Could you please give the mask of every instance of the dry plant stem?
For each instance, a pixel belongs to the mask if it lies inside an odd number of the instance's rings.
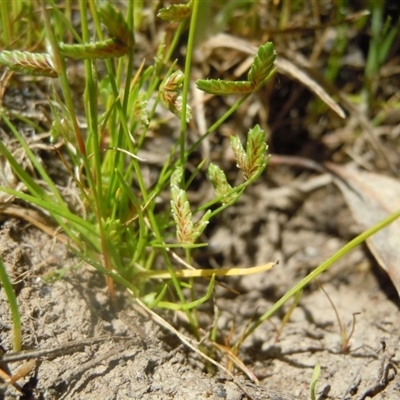
[[[12,205],[8,205],[4,208],[0,206],[0,214],[2,214],[21,219],[27,222],[40,229],[46,233],[50,236],[55,238],[62,243],[69,245],[73,245],[66,235],[58,234],[56,230],[49,228],[47,222],[38,211],[24,208]]]
[[[349,342],[354,333],[356,324],[356,316],[361,314],[361,312],[354,312],[356,313],[352,313],[352,324],[351,329],[347,337],[347,340],[345,344],[346,347],[344,348],[348,351],[347,352],[350,350]]]
[[[332,300],[321,284],[320,284],[317,279],[316,281],[319,287],[323,292],[327,298],[333,309],[337,320],[338,322],[341,339],[341,347],[342,353],[347,354],[349,351],[349,342],[354,331],[355,323],[355,314],[353,314],[353,322],[352,329],[349,335],[347,333],[346,329],[343,325],[341,321],[341,319],[337,309]]]
[[[71,342],[57,346],[56,348],[44,349],[29,350],[12,353],[10,353],[0,356],[0,362],[8,363],[20,361],[22,360],[42,358],[44,357],[53,358],[68,354],[73,353],[87,346],[93,345],[107,341],[122,341],[137,340],[137,337],[133,336],[98,336],[100,337],[82,340]]]
[[[180,257],[174,252],[169,249],[167,249],[168,251],[177,262],[181,264],[185,267],[190,270],[196,270],[196,268],[189,264]],[[214,283],[218,286],[222,287],[232,293],[239,296],[240,292],[230,287],[222,282],[215,281],[217,282]],[[205,278],[209,281],[211,280],[209,278]]]
[[[346,116],[343,110],[329,94],[325,90],[322,86],[321,86],[304,72],[295,65],[288,60],[281,58],[276,60],[276,64],[278,68],[278,70],[287,75],[298,80],[313,92],[339,116],[344,119]]]
[[[4,371],[0,368],[0,379],[3,379],[6,383],[10,383],[12,376],[9,375]],[[22,389],[18,384],[14,383],[12,383],[13,387],[19,392],[22,393]]]
[[[379,139],[374,131],[374,127],[368,119],[366,115],[362,112],[358,106],[352,102],[346,94],[336,88],[330,81],[324,80],[324,83],[330,92],[335,94],[338,98],[343,106],[343,107],[365,132],[369,141],[377,153],[391,170],[393,172],[397,174],[396,166],[392,165],[386,155],[381,143],[380,143]],[[323,80],[322,76],[318,75],[319,78]],[[316,70],[312,73],[316,74]]]
[[[297,306],[299,302],[303,292],[301,289],[294,297],[293,303],[290,306],[288,310],[285,314],[282,320],[282,322],[277,332],[276,341],[280,341],[279,340],[286,325],[288,323],[293,312]]]
[[[333,178],[339,179],[341,182],[352,190],[348,182],[336,172],[326,163],[323,165],[311,159],[306,158],[302,157],[292,156],[283,156],[273,154],[275,155],[271,155],[270,165],[282,165],[280,164],[294,166],[305,168],[317,171],[323,173],[327,173]]]
[[[21,393],[23,393],[22,389],[16,382],[21,379],[28,375],[36,366],[36,360],[32,359],[30,360],[25,362],[13,375],[9,375],[0,368],[0,378],[4,380],[7,384],[12,385],[15,389]]]
[[[358,122],[360,126],[366,133],[369,140],[371,144],[374,148],[381,158],[395,175],[399,174],[396,166],[391,163],[388,157],[386,157],[385,151],[382,146],[379,140],[374,131],[374,128],[371,123],[368,119],[360,110],[360,109],[349,100],[346,95],[339,91],[337,94],[344,106],[348,111],[353,118]]]
[[[249,379],[259,385],[259,381],[255,374],[248,368],[246,366],[230,348],[219,344],[214,342],[213,341],[212,345],[222,352],[230,361],[232,363],[238,368],[244,372],[248,377]]]
[[[271,154],[271,159],[270,157],[269,165],[286,165],[305,168],[313,170],[324,173],[330,172],[325,166],[311,159],[303,157],[293,156],[288,156],[275,154]]]
[[[190,339],[178,331],[171,325],[157,314],[149,308],[138,298],[134,298],[135,302],[158,324],[177,336],[182,342],[184,344],[203,358],[225,372],[231,377],[233,378],[233,376],[230,371],[229,371],[219,363],[209,357],[197,348],[195,344],[192,344]]]
[[[179,270],[175,270],[175,276],[179,278],[209,277],[216,276],[239,276],[250,275],[258,273],[267,271],[274,267],[278,262],[272,262],[266,264],[253,267],[245,268],[234,268],[212,269],[197,269]],[[159,271],[150,271],[140,272],[135,276],[139,278],[170,279],[171,275],[170,271],[163,270]]]
[[[8,383],[14,385],[17,381],[26,376],[36,367],[36,360],[32,359],[23,364],[16,372],[16,373],[12,375]]]

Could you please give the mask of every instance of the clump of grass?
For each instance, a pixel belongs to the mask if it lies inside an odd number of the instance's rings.
[[[0,190],[49,212],[62,231],[53,232],[55,237],[64,241],[79,258],[105,274],[111,299],[115,297],[115,281],[131,290],[135,297],[151,308],[156,307],[184,311],[194,334],[198,339],[200,328],[195,309],[211,297],[216,276],[257,272],[269,269],[273,263],[253,269],[207,270],[179,270],[170,249],[183,248],[187,264],[191,265],[191,250],[202,245],[198,241],[209,220],[235,202],[247,187],[257,179],[266,167],[268,162],[265,132],[257,126],[249,130],[245,149],[238,138],[231,138],[238,167],[243,171],[244,183],[231,188],[222,169],[210,163],[207,172],[215,191],[215,198],[193,210],[186,193],[191,180],[185,181],[186,160],[206,136],[211,134],[250,95],[264,84],[274,73],[275,52],[271,42],[261,46],[249,73],[248,88],[243,92],[241,83],[218,81],[220,85],[229,86],[231,93],[243,94],[242,98],[189,148],[187,144],[187,129],[191,116],[188,97],[193,47],[199,1],[159,11],[159,15],[169,21],[178,21],[179,25],[169,47],[160,46],[154,63],[146,66],[135,61],[135,2],[129,2],[125,13],[106,2],[103,7],[92,1],[79,4],[80,28],[74,27],[68,18],[69,10],[62,10],[50,2],[36,10],[43,20],[47,51],[37,52],[9,49],[0,53],[0,62],[15,72],[49,77],[59,84],[60,92],[54,84],[52,98],[49,103],[53,119],[51,130],[52,141],[58,148],[64,144],[63,151],[56,150],[85,207],[84,212],[78,212],[66,202],[59,189],[6,110],[1,111],[2,127],[15,137],[34,167],[37,178],[30,175],[20,164],[4,142],[0,142],[0,153],[4,156],[18,180],[24,184],[25,190],[2,186]],[[138,156],[156,116],[156,108],[159,101],[180,120],[180,137],[152,185],[146,184],[143,174],[144,160]],[[84,62],[85,82],[83,101],[86,130],[81,127],[67,74],[67,67],[71,59]],[[189,28],[187,52],[184,71],[177,70],[170,58],[187,24]],[[205,295],[195,292],[192,279],[197,276],[209,277],[210,281]],[[170,187],[171,206],[157,210],[156,200]],[[197,81],[198,86],[209,93],[220,94],[213,81]],[[158,287],[152,279],[160,277],[168,281]],[[74,38],[73,43],[64,43],[62,34]],[[200,170],[207,160],[203,160],[196,171]],[[100,75],[100,66],[108,73]],[[4,42],[11,44],[7,35]],[[187,293],[183,287],[192,288]]]
[[[191,119],[189,92],[191,64],[200,0],[159,11],[159,17],[177,24],[169,45],[161,43],[153,63],[147,64],[135,59],[135,22],[140,23],[140,4],[129,2],[125,13],[109,4],[101,7],[93,0],[79,2],[80,28],[72,25],[70,8],[60,9],[50,2],[36,9],[36,2],[15,3],[10,19],[13,23],[3,20],[3,46],[7,50],[0,53],[0,62],[18,72],[46,76],[57,80],[49,104],[53,119],[51,134],[54,143],[63,147],[63,151],[55,150],[65,165],[65,170],[79,194],[85,211],[74,210],[65,200],[60,190],[7,111],[1,110],[2,128],[16,138],[35,170],[35,178],[28,173],[5,143],[0,141],[0,152],[6,159],[14,174],[27,190],[20,190],[14,185],[3,185],[0,190],[47,211],[59,226],[62,233],[54,231],[54,236],[64,241],[77,256],[105,275],[111,298],[115,296],[114,282],[128,288],[143,307],[183,310],[197,340],[201,332],[195,309],[211,297],[217,276],[248,274],[268,270],[273,264],[246,269],[191,270],[191,253],[194,248],[205,245],[199,241],[208,222],[219,213],[236,202],[245,189],[257,179],[266,167],[268,162],[265,133],[258,125],[249,130],[245,147],[237,137],[232,137],[231,144],[238,168],[242,171],[244,182],[235,187],[231,186],[223,170],[215,164],[208,163],[207,174],[215,193],[214,199],[194,208],[186,194],[194,177],[186,178],[188,157],[210,135],[256,91],[270,79],[274,72],[275,50],[271,42],[260,46],[246,79],[238,82],[221,80],[197,80],[197,88],[215,95],[236,95],[240,98],[192,144],[188,144],[188,123]],[[151,126],[158,123],[156,112],[159,101],[180,120],[179,138],[150,186],[144,176],[145,161],[137,155],[149,137]],[[336,261],[367,238],[400,216],[396,213],[357,237],[287,292],[274,306],[246,328],[236,344],[228,340],[225,346],[213,345],[226,354],[235,365],[245,370],[238,357],[239,348],[245,339],[292,297],[296,298],[301,290]],[[84,62],[84,82],[83,113],[85,128],[78,122],[78,115],[66,69],[72,59]],[[181,72],[171,58],[187,27],[189,27],[185,63]],[[193,277],[209,278],[209,283],[205,293],[196,293],[193,283]],[[35,16],[34,29],[25,32],[22,28],[27,12]],[[177,266],[175,249],[183,249],[185,270]],[[156,201],[169,190],[171,201],[160,208]],[[47,51],[40,45],[40,35],[46,37]],[[193,174],[198,172],[209,160],[203,160]],[[44,30],[39,33],[37,20],[42,22]],[[167,280],[161,284],[154,283],[154,278]],[[24,42],[22,32],[28,36]],[[13,42],[13,36],[21,39]]]

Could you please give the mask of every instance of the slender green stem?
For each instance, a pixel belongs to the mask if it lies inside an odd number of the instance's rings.
[[[126,71],[125,87],[124,91],[123,104],[123,109],[126,113],[128,104],[130,89],[130,83],[132,78],[134,66],[135,45],[134,26],[134,0],[129,0],[128,4],[127,17],[127,23],[131,34],[129,51],[128,52],[128,65]],[[121,64],[123,61],[121,59]]]
[[[133,258],[134,261],[137,261],[141,255],[146,245],[146,241],[145,240],[147,231],[143,212],[140,205],[138,200],[132,191],[128,186],[124,179],[121,172],[118,169],[116,172],[119,179],[121,185],[125,192],[127,193],[135,208],[138,216],[139,224],[139,237],[138,241]]]
[[[48,197],[42,187],[23,169],[18,161],[14,157],[10,152],[5,144],[0,140],[0,152],[5,156],[15,172],[18,176],[26,185],[33,194],[39,198],[44,198]],[[22,147],[26,151],[29,158],[35,166],[40,166],[39,172],[41,173],[45,171],[33,154],[29,147],[24,141],[22,137],[18,131],[11,122],[6,115],[2,114],[1,118],[17,139]],[[60,195],[57,190],[56,193],[53,193],[58,200],[62,199]],[[46,175],[48,179],[50,179],[45,172],[43,176],[42,174],[42,179],[46,180]],[[54,183],[50,180],[51,186]],[[55,194],[58,193],[58,196]],[[60,202],[63,204],[63,201]]]
[[[139,295],[139,291],[137,287],[135,286],[130,282],[118,274],[103,267],[101,264],[94,261],[90,259],[83,254],[75,250],[76,249],[71,249],[76,255],[87,263],[91,265],[95,268],[100,272],[108,277],[112,278],[114,281],[122,285],[122,286],[131,290],[134,295],[137,296]]]
[[[256,328],[269,318],[293,296],[299,291],[301,290],[332,265],[349,252],[367,239],[387,226],[400,217],[400,209],[393,213],[372,227],[362,233],[348,243],[332,256],[303,279],[291,289],[288,291],[265,313],[253,324],[249,328],[245,333],[236,347],[238,348],[245,339],[254,332]]]
[[[199,327],[199,321],[197,309],[198,308],[192,307],[192,317],[193,323],[194,325],[192,327],[196,335],[197,334]],[[195,299],[196,297],[195,289],[194,280],[192,277],[190,280],[189,278],[190,289],[191,299],[193,303],[196,303]],[[189,248],[185,248],[186,262],[190,265],[192,265],[192,260],[191,249]],[[211,289],[212,284],[211,286],[211,283],[209,289]]]
[[[178,278],[176,276],[175,271],[173,267],[170,259],[166,249],[161,248],[161,252],[166,265],[167,269],[171,275],[171,279],[174,286],[176,292],[182,304],[185,305],[187,302],[182,291]],[[157,222],[153,213],[149,213],[149,219],[154,233],[156,237],[158,243],[163,243],[163,238],[159,230]],[[197,326],[193,317],[189,310],[185,310],[187,316],[190,324],[193,327]],[[194,333],[197,339],[199,339],[197,330],[194,330]]]
[[[199,5],[199,0],[194,0],[193,4],[192,11],[186,57],[182,99],[181,125],[180,130],[180,164],[184,166],[187,154],[186,151],[186,127],[187,123],[186,121],[188,97],[193,48],[196,29],[196,25]],[[179,283],[175,275],[167,253],[164,249],[163,253],[167,266],[170,270],[173,283],[179,297],[182,303],[186,305],[186,301],[181,290]],[[196,318],[187,310],[185,310],[196,337],[198,338],[198,323]],[[187,255],[190,260],[190,251],[187,249]],[[162,238],[160,235],[159,240],[162,244]],[[180,28],[183,27],[183,23],[181,23]],[[168,58],[169,58],[171,53],[169,53]],[[177,34],[175,38],[179,37]]]
[[[97,205],[99,206],[100,214],[103,206],[102,195],[102,176],[101,165],[100,148],[98,130],[98,124],[97,99],[98,95],[97,90],[97,85],[92,66],[93,61],[88,59],[84,61],[85,65],[86,87],[85,86],[86,117],[88,126],[89,136],[92,141],[92,146],[91,146],[93,157],[94,168],[96,179],[94,183],[95,197],[99,200]],[[83,43],[89,43],[89,31],[86,11],[87,13],[87,4],[86,0],[79,1],[80,7],[80,11]]]
[[[213,132],[230,116],[245,102],[252,93],[249,93],[239,100],[222,116],[196,141],[187,151],[187,155],[192,153],[200,144],[204,139],[205,139]]]
[[[114,129],[110,129],[111,145],[120,148],[128,147],[130,152],[135,153],[134,145],[130,139],[130,134],[127,119],[127,112],[121,103],[118,86],[115,77],[114,69],[110,59],[106,59],[104,60],[106,67],[108,76],[112,91],[117,112],[119,125],[114,126],[119,126],[119,130]],[[94,21],[97,34],[100,40],[104,39],[96,7],[94,0],[88,0],[91,11]],[[116,174],[110,173],[110,181],[106,195],[105,193],[105,198],[109,199],[114,198],[117,187],[117,179]],[[122,169],[124,164],[124,160],[120,152],[116,152],[111,163],[112,165],[112,169],[117,168]]]
[[[254,177],[236,187],[232,188],[232,190],[223,197],[227,198],[235,194],[236,194],[236,201],[230,203],[224,204],[211,212],[210,217],[211,219],[225,209],[233,205],[240,197],[246,188],[257,180],[264,170],[266,166],[266,164]],[[208,202],[197,208],[194,213],[196,213],[203,210],[207,210],[215,204],[221,201],[221,198],[216,198]]]
[[[181,114],[180,137],[180,160],[182,167],[185,163],[186,159],[186,128],[187,124],[186,119],[187,112],[188,96],[190,81],[191,72],[192,56],[194,46],[194,42],[196,30],[196,26],[199,6],[199,0],[194,0],[193,3],[192,10],[189,33],[187,49],[186,53],[185,66],[183,87],[182,96],[182,110]]]
[[[162,60],[162,64],[161,68],[155,68],[154,71],[155,78],[152,81],[148,88],[147,92],[149,98],[151,94],[153,94],[162,79],[161,77],[165,67],[169,62],[179,42],[179,40],[184,29],[187,21],[182,21],[174,35],[173,39],[170,45],[166,54]],[[149,116],[151,118],[153,118],[155,111],[155,106]]]
[[[1,258],[0,259],[0,281],[3,287],[9,303],[13,322],[13,350],[16,352],[20,351],[22,346],[21,320],[17,301],[15,293],[13,287]]]
[[[46,200],[21,192],[5,187],[0,186],[0,191],[7,193],[28,202],[36,205],[50,212],[57,222],[74,242],[81,246],[82,244],[81,240],[75,236],[78,231],[85,239],[85,241],[89,243],[98,251],[100,250],[97,242],[98,238],[96,228],[91,222],[69,211],[48,199]]]
[[[50,43],[52,51],[53,65],[59,76],[62,89],[67,108],[70,115],[79,149],[83,158],[85,159],[86,151],[81,131],[78,124],[76,116],[72,98],[69,88],[69,84],[68,79],[66,74],[66,70],[65,63],[63,58],[60,54],[57,41],[53,30],[51,24],[49,16],[46,9],[46,5],[44,1],[45,0],[41,0],[42,7],[46,30],[47,37]]]

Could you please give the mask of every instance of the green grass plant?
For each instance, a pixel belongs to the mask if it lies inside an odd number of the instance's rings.
[[[129,1],[125,13],[108,3],[101,5],[92,0],[79,2],[80,27],[72,26],[69,8],[58,8],[55,3],[47,2],[35,10],[43,20],[48,52],[36,53],[24,49],[12,50],[6,28],[4,42],[8,49],[0,52],[0,62],[19,73],[52,77],[58,81],[60,90],[55,86],[49,104],[54,117],[51,132],[53,143],[64,142],[64,153],[58,152],[86,210],[80,213],[70,208],[59,189],[6,110],[2,110],[1,117],[4,128],[17,139],[34,168],[36,176],[32,176],[20,164],[4,142],[0,142],[0,151],[11,167],[15,175],[26,187],[26,191],[20,191],[11,186],[3,185],[0,190],[45,210],[51,215],[62,230],[72,251],[80,258],[105,275],[111,298],[115,298],[115,281],[131,290],[136,297],[145,301],[149,306],[184,311],[195,335],[199,339],[199,327],[195,309],[211,297],[216,275],[226,275],[239,270],[219,270],[196,273],[177,269],[168,249],[183,247],[187,263],[191,265],[191,250],[201,245],[197,242],[210,219],[236,201],[248,185],[258,178],[267,165],[265,133],[257,126],[249,131],[246,149],[236,137],[232,141],[238,164],[244,174],[244,183],[236,187],[230,187],[221,168],[210,164],[208,170],[216,195],[214,200],[198,207],[192,212],[186,193],[191,178],[185,183],[185,162],[202,140],[213,132],[241,103],[241,99],[189,148],[186,128],[191,118],[188,93],[191,74],[191,58],[195,38],[199,1],[159,11],[161,16],[170,21],[178,21],[179,25],[169,48],[161,44],[154,64],[145,66],[135,61],[135,2]],[[137,154],[145,142],[151,122],[156,120],[155,111],[159,100],[180,119],[180,135],[154,185],[146,185],[143,175],[142,160]],[[260,88],[273,75],[275,54],[272,43],[260,47],[249,75],[247,96]],[[77,111],[67,73],[70,58],[84,63],[84,77],[83,114]],[[183,72],[176,68],[176,63],[169,60],[187,26],[189,30],[187,52]],[[210,280],[205,294],[195,293],[192,279],[196,276],[207,276]],[[161,212],[156,209],[156,199],[170,188],[171,207],[166,203]],[[164,274],[168,276],[167,282],[157,286],[153,278]],[[213,90],[209,81],[199,81],[198,85],[212,94]],[[78,121],[83,115],[86,125],[84,130]],[[240,84],[227,82],[231,88],[240,88]],[[206,160],[202,160],[196,172],[200,171]],[[101,75],[99,71],[101,63],[106,73]],[[261,270],[269,269],[273,264],[267,264]],[[63,42],[69,38],[74,38],[72,43]],[[185,286],[192,288],[188,292],[184,291]],[[156,265],[163,265],[161,272]],[[189,286],[184,282],[189,279]]]
[[[34,175],[26,171],[7,144],[0,140],[0,152],[26,190],[19,190],[11,184],[3,184],[0,190],[46,211],[59,226],[70,248],[80,260],[90,265],[106,276],[110,296],[114,300],[116,283],[132,292],[139,303],[150,309],[159,308],[184,311],[195,338],[199,340],[201,331],[196,312],[197,308],[212,297],[216,276],[238,275],[267,271],[274,263],[248,269],[190,270],[193,249],[207,244],[201,242],[203,232],[210,220],[237,201],[247,187],[258,179],[268,165],[266,133],[257,125],[248,130],[245,146],[239,137],[232,136],[231,145],[237,165],[243,176],[243,182],[232,188],[222,168],[203,159],[188,178],[187,167],[189,157],[207,137],[214,133],[240,106],[272,77],[275,71],[274,61],[276,56],[273,44],[268,42],[260,46],[246,79],[238,81],[200,79],[196,83],[198,88],[213,95],[236,95],[237,101],[192,144],[188,138],[188,123],[191,118],[189,91],[191,81],[192,57],[198,24],[199,0],[161,10],[159,16],[177,27],[169,42],[161,42],[153,63],[136,60],[136,33],[143,21],[140,15],[144,3],[130,0],[124,12],[107,3],[93,0],[80,0],[79,7],[80,27],[73,25],[71,19],[71,1],[62,9],[54,2],[25,2],[20,7],[15,5],[10,20],[3,19],[3,36],[0,63],[17,72],[54,78],[49,105],[52,112],[53,124],[50,130],[54,144],[63,144],[63,150],[54,151],[61,158],[84,207],[84,212],[72,208],[16,124],[22,121],[3,108],[0,113],[2,128],[18,141],[34,168]],[[156,111],[161,104],[172,112],[171,118],[179,118],[179,134],[154,182],[149,185],[144,176],[145,161],[138,154],[150,138],[151,124],[161,124]],[[292,288],[257,320],[247,326],[240,339],[225,351],[240,364],[237,354],[242,342],[292,297],[296,298],[305,287],[347,253],[400,216],[398,211],[351,241]],[[187,193],[196,173],[205,170],[215,194],[214,199],[193,207]],[[79,110],[66,72],[71,59],[84,63],[84,91]],[[20,19],[25,17],[28,9],[36,17],[33,21],[35,35],[23,40],[23,31]],[[182,67],[172,57],[179,42],[187,39],[185,62]],[[194,278],[208,279],[208,285],[202,294],[195,291]],[[184,255],[185,269],[178,266],[173,251]],[[20,348],[21,330],[15,326],[15,350]],[[171,201],[161,205],[156,202],[169,192]],[[0,264],[3,285],[6,289],[5,268]],[[43,31],[37,32],[37,19],[43,22]],[[391,30],[387,29],[387,43],[393,40]],[[12,307],[13,318],[17,321],[18,310]],[[1,2],[2,15],[7,2]],[[8,285],[7,297],[13,299]],[[228,2],[230,11],[235,2]],[[20,43],[30,43],[24,49]]]

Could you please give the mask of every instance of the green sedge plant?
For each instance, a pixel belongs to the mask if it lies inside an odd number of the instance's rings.
[[[221,95],[240,94],[240,99],[191,146],[187,146],[187,127],[190,120],[189,89],[191,64],[199,1],[173,6],[159,11],[159,17],[179,24],[169,48],[162,43],[153,64],[146,66],[135,61],[135,1],[129,1],[125,13],[108,3],[84,0],[79,2],[80,27],[73,26],[67,9],[61,9],[51,2],[40,2],[40,7],[34,11],[43,20],[47,52],[14,50],[7,34],[4,40],[5,49],[0,54],[0,63],[17,73],[50,78],[59,85],[59,91],[55,84],[49,104],[52,114],[51,141],[77,191],[85,211],[74,210],[65,200],[60,189],[16,125],[17,116],[1,109],[1,128],[16,139],[33,166],[35,172],[26,171],[7,144],[0,140],[0,152],[25,190],[20,190],[11,182],[6,182],[0,187],[1,191],[48,212],[61,229],[54,235],[64,241],[79,259],[88,263],[106,276],[110,297],[115,299],[115,282],[127,288],[147,306],[184,311],[195,336],[199,338],[199,326],[195,309],[211,297],[216,277],[265,271],[274,263],[248,269],[194,270],[180,268],[171,254],[177,248],[183,248],[187,264],[191,265],[191,249],[204,245],[199,240],[210,219],[237,201],[243,191],[261,175],[268,163],[265,133],[258,125],[248,131],[245,148],[237,136],[231,140],[238,168],[242,170],[244,183],[231,188],[223,171],[216,165],[208,162],[207,175],[216,192],[213,200],[194,209],[188,201],[187,192],[191,179],[185,181],[185,165],[189,156],[207,136],[213,133],[248,97],[262,86],[274,73],[275,50],[271,42],[260,47],[246,81],[238,82],[199,80],[196,85],[206,92]],[[143,160],[137,155],[148,135],[151,121],[156,119],[156,107],[159,102],[180,119],[180,136],[165,165],[159,170],[156,182],[148,187],[143,176]],[[85,85],[83,98],[85,129],[78,121],[78,114],[67,75],[69,60],[78,60],[84,63]],[[171,57],[183,32],[188,26],[189,36],[184,71],[180,71]],[[210,280],[205,294],[195,293],[193,277],[204,277]],[[170,190],[171,202],[160,211],[156,206],[157,199],[165,190]],[[64,43],[62,34],[74,39]],[[98,73],[101,63],[106,74]],[[166,280],[162,285],[154,278]],[[62,143],[63,151],[58,150]]]
[[[81,0],[79,4],[81,25],[78,32],[71,22],[69,7],[61,9],[51,2],[42,3],[40,8],[34,10],[35,1],[28,11],[44,22],[44,31],[33,36],[29,40],[46,36],[48,52],[13,50],[13,28],[3,19],[3,45],[6,49],[0,53],[0,63],[19,73],[44,76],[57,80],[61,89],[60,93],[55,89],[49,103],[53,120],[51,132],[54,143],[64,143],[64,153],[56,150],[76,188],[85,207],[84,212],[72,209],[26,139],[18,130],[15,120],[24,118],[1,109],[1,126],[18,141],[35,170],[35,176],[24,169],[13,151],[0,140],[0,152],[26,190],[20,190],[12,181],[3,183],[1,191],[43,209],[51,215],[63,232],[56,237],[62,237],[79,259],[91,265],[106,276],[111,298],[116,283],[130,290],[138,301],[148,307],[184,311],[195,336],[199,338],[200,328],[195,309],[212,296],[216,276],[240,275],[264,271],[272,267],[273,263],[248,269],[190,270],[191,250],[206,243],[198,243],[209,220],[236,202],[245,189],[261,175],[268,163],[267,148],[264,132],[258,125],[249,130],[245,147],[237,137],[231,137],[231,143],[237,165],[243,174],[243,183],[232,188],[222,168],[208,162],[207,175],[215,193],[214,199],[193,209],[186,194],[192,178],[185,179],[185,168],[188,156],[274,74],[275,51],[272,43],[266,43],[259,48],[246,80],[239,82],[220,80],[197,80],[199,90],[216,95],[235,95],[239,97],[235,104],[190,146],[187,142],[187,126],[190,119],[189,90],[191,63],[200,0],[159,10],[159,17],[178,25],[169,46],[161,44],[153,65],[146,65],[135,61],[135,24],[140,20],[136,2],[129,1],[125,14],[107,2],[101,6],[94,0]],[[148,136],[150,123],[156,119],[156,108],[159,101],[180,120],[180,136],[165,164],[159,171],[156,182],[149,187],[144,181],[142,166],[146,162],[137,155]],[[292,297],[297,301],[301,290],[348,252],[400,216],[400,210],[355,238],[291,289],[256,321],[249,323],[239,340],[223,351],[239,364],[238,352],[243,341]],[[66,69],[70,59],[83,61],[85,68],[84,114],[86,125],[85,131],[79,124]],[[189,30],[184,70],[180,71],[171,57],[187,26]],[[160,211],[156,206],[156,200],[166,189],[170,191],[171,205]],[[196,277],[209,279],[208,289],[202,294],[196,293],[192,280]],[[26,18],[27,10],[14,5],[11,21],[19,25],[19,18]],[[173,250],[183,248],[185,270],[177,265]],[[18,315],[18,308],[11,310],[16,324],[15,345],[18,350]],[[103,63],[106,76],[99,75],[98,63]],[[73,38],[73,43],[63,43],[63,35]],[[12,291],[8,290],[7,295],[12,302]],[[204,160],[196,171],[202,168]]]

